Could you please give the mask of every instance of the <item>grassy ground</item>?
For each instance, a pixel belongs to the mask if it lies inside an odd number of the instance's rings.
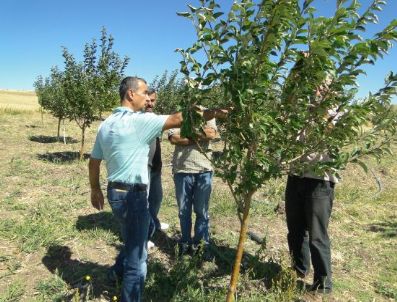
[[[65,131],[68,144],[55,140],[57,121],[48,115],[41,116],[38,111],[0,110],[0,218],[0,301],[78,301],[78,295],[94,301],[109,301],[118,291],[106,282],[105,275],[120,246],[117,225],[114,224],[109,206],[101,213],[90,207],[86,161],[80,162],[76,158],[79,147],[79,128],[72,123],[65,123]],[[327,297],[323,301],[395,301],[397,297],[397,158],[390,156],[379,164],[369,162],[374,174],[364,174],[359,168],[351,167],[345,172],[343,181],[338,185],[330,228],[333,252],[332,257],[335,290],[332,297]],[[175,243],[180,234],[170,165],[172,146],[164,140],[163,145],[164,170],[163,175],[164,198],[160,218],[171,225],[166,233],[155,238],[156,248],[150,252],[148,274],[145,291],[145,301],[224,301],[238,236],[239,225],[231,195],[220,179],[215,178],[211,206],[211,228],[215,258],[213,262],[201,262],[198,257],[180,259],[175,256]],[[239,301],[321,301],[320,297],[306,296],[296,288],[296,278],[287,268],[289,263],[286,239],[286,228],[282,207],[284,180],[280,179],[268,185],[255,196],[251,212],[250,229],[266,241],[262,246],[248,239],[238,291]],[[87,150],[91,150],[97,124],[87,132]],[[377,186],[375,176],[381,182],[381,191]],[[106,182],[104,173],[102,179],[103,189]],[[90,281],[84,279],[89,274]],[[311,281],[309,276],[305,282]]]

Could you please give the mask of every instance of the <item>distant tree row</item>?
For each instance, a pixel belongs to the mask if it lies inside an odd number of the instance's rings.
[[[99,48],[94,38],[91,43],[87,43],[84,48],[83,61],[79,63],[65,46],[62,52],[65,66],[62,72],[57,66],[52,68],[49,77],[44,78],[40,75],[35,82],[34,85],[40,106],[45,110],[49,111],[52,115],[58,119],[58,128],[57,135],[60,136],[60,125],[62,120],[66,119],[73,120],[77,123],[81,130],[81,138],[80,159],[83,158],[84,151],[85,131],[92,123],[92,122],[101,118],[103,113],[110,110],[115,107],[119,99],[118,92],[119,84],[123,76],[124,71],[129,61],[128,57],[122,58],[112,50],[114,41],[113,37],[107,34],[106,29],[102,28],[100,43]]]
[[[191,103],[196,103],[202,106],[210,108],[222,106],[224,99],[224,95],[219,84],[213,85],[209,88],[201,90],[200,98],[198,100],[188,87],[188,79],[181,73],[177,70],[170,72],[166,71],[160,76],[156,76],[149,86],[157,92],[157,97],[156,112],[160,114],[170,114],[177,111],[181,111],[185,108],[180,104],[184,104],[184,100],[189,99]]]
[[[81,138],[80,159],[82,159],[84,152],[85,130],[91,125],[93,121],[101,119],[104,113],[110,111],[117,106],[119,101],[118,88],[121,81],[124,76],[124,71],[129,61],[127,57],[122,58],[112,50],[114,41],[113,37],[107,34],[106,29],[102,29],[99,48],[95,39],[84,46],[83,62],[78,62],[65,46],[62,50],[65,65],[62,71],[57,65],[51,68],[49,77],[38,76],[34,84],[40,106],[58,119],[57,135],[60,139],[60,129],[62,121],[66,119],[73,120],[77,123],[81,130]],[[154,78],[150,85],[158,93],[157,112],[161,114],[168,114],[181,109],[179,105],[183,102],[184,98],[188,97],[187,93],[186,81],[180,77],[179,71],[175,70],[171,72],[166,71],[161,75]],[[216,87],[201,100],[200,104],[209,106],[220,102],[219,88]]]

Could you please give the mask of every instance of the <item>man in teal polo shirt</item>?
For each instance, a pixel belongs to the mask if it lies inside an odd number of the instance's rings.
[[[141,301],[147,269],[147,246],[150,217],[147,198],[148,172],[148,156],[150,143],[165,130],[180,127],[182,122],[182,116],[181,112],[170,115],[159,115],[144,112],[145,105],[148,100],[148,87],[146,81],[137,77],[127,77],[121,82],[119,90],[121,102],[121,107],[116,108],[110,116],[100,125],[89,163],[89,177],[91,189],[91,202],[94,207],[99,210],[103,209],[104,203],[104,197],[100,187],[99,177],[101,161],[105,159],[108,177],[107,197],[114,215],[121,222],[121,230],[124,246],[117,258],[112,270],[123,282],[121,298],[121,302]],[[226,110],[215,109],[203,111],[203,115],[206,120],[214,118],[224,118],[227,114]]]

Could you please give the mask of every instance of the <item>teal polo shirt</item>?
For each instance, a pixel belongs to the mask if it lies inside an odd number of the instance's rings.
[[[163,127],[169,115],[157,115],[153,113],[135,112],[126,107],[118,107],[112,113],[99,127],[94,146],[91,155],[92,158],[105,160],[108,177],[108,181],[130,184],[141,183],[148,184],[148,156],[150,144],[156,137],[160,136]]]

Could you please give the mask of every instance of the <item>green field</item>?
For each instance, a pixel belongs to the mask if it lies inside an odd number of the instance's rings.
[[[120,245],[117,225],[114,224],[109,205],[101,213],[90,207],[87,171],[87,161],[76,161],[80,138],[80,130],[73,122],[66,122],[62,130],[68,138],[66,144],[55,139],[57,120],[46,114],[42,117],[38,110],[33,109],[37,101],[33,94],[0,92],[0,104],[4,99],[13,100],[13,110],[0,110],[0,180],[0,301],[78,301],[78,294],[86,295],[85,299],[91,301],[108,301],[118,292],[105,281],[106,269],[111,265]],[[332,259],[335,288],[332,296],[322,300],[329,301],[396,301],[397,294],[397,156],[386,157],[381,163],[368,161],[373,173],[365,174],[359,167],[351,166],[343,173],[343,180],[337,187],[330,229],[332,244]],[[145,291],[145,301],[224,301],[238,236],[239,225],[233,200],[226,185],[216,176],[211,203],[211,229],[215,258],[213,262],[202,262],[197,258],[186,257],[179,260],[175,255],[175,243],[180,234],[170,165],[173,148],[165,139],[162,144],[164,168],[163,174],[164,198],[159,217],[172,225],[164,235],[155,238],[156,247],[149,254],[148,274]],[[266,241],[262,246],[248,239],[238,291],[239,301],[322,301],[319,297],[308,296],[296,289],[294,276],[288,270],[289,264],[283,208],[284,179],[277,179],[255,195],[251,213],[250,229]],[[98,124],[87,130],[87,150],[91,149]],[[100,183],[104,189],[106,181],[104,172]],[[311,283],[310,275],[304,282]],[[83,280],[89,274],[91,281]]]

